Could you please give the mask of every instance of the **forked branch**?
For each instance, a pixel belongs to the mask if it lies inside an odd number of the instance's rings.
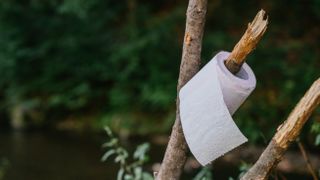
[[[177,89],[178,92],[184,84],[186,84],[198,71],[200,66],[202,38],[204,29],[206,10],[207,12],[207,0],[189,0],[187,13],[186,26],[180,70]],[[185,162],[188,149],[184,137],[180,120],[179,101],[179,97],[177,97],[176,118],[162,164],[159,173],[156,173],[156,178],[160,180],[164,180],[179,179]],[[234,74],[239,71],[247,55],[254,49],[266,30],[268,20],[264,19],[265,13],[262,9],[256,16],[252,23],[249,23],[248,28],[243,36],[233,50],[226,62],[226,67]]]

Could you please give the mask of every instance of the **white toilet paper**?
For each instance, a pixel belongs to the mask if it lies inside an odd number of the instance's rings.
[[[220,52],[193,77],[179,92],[180,104],[180,114],[184,135],[191,151],[195,157],[202,165],[206,165],[227,152],[247,141],[247,139],[240,131],[234,122],[231,116],[239,107],[254,89],[256,84],[256,80],[254,74],[248,65],[244,63],[241,70],[235,76],[224,66],[224,60],[228,58],[229,52]]]

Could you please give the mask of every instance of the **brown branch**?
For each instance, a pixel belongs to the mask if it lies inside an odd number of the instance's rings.
[[[187,12],[186,26],[180,70],[177,88],[177,92],[179,92],[182,86],[188,82],[199,70],[200,66],[201,56],[202,39],[204,30],[206,11],[207,11],[207,0],[189,0]],[[176,108],[176,118],[165,154],[160,170],[157,176],[157,179],[162,180],[166,180],[179,179],[183,169],[186,159],[186,155],[188,151],[187,145],[184,137],[180,120],[179,97],[177,97]]]
[[[307,167],[314,180],[319,180],[315,172],[313,167],[307,154],[303,145],[299,139],[296,140],[298,141],[296,141],[298,145],[302,155],[307,165]]]
[[[183,47],[182,58],[180,67],[180,71],[177,89],[178,92],[184,84],[185,84],[198,72],[200,63],[201,47],[205,21],[205,16],[207,8],[207,0],[189,0],[189,3],[187,13],[186,27]],[[176,108],[176,119],[171,134],[170,138],[160,170],[157,174],[157,179],[166,180],[179,179],[185,162],[188,149],[185,141],[180,120],[179,97],[177,97]],[[243,36],[231,53],[226,62],[226,66],[231,72],[235,73],[239,71],[243,63],[246,56],[255,48],[258,41],[260,40],[266,29],[267,19],[264,20],[265,13],[262,9],[256,16],[252,23],[249,23],[248,28]]]
[[[287,149],[290,144],[295,140],[300,133],[303,126],[308,119],[315,108],[319,105],[320,101],[320,78],[313,83],[313,84],[296,106],[287,119],[284,123],[279,126],[276,133],[267,147],[262,154],[258,160],[240,180],[263,180],[267,178],[274,166],[276,166],[281,159],[284,153]]]
[[[248,24],[248,27],[244,34],[240,40],[236,45],[230,54],[225,63],[226,67],[230,70],[231,73],[236,74],[240,69],[245,60],[246,56],[252,51],[254,50],[257,44],[266,31],[268,22],[268,18],[266,17],[265,19],[265,12],[264,10],[260,10],[257,14],[252,22]]]

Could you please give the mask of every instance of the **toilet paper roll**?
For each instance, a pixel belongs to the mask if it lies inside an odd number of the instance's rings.
[[[254,90],[256,83],[256,78],[250,67],[245,62],[240,70],[235,76],[225,67],[224,63],[225,59],[229,56],[229,52],[220,52],[195,75],[179,92],[180,104],[180,115],[184,134],[188,145],[191,151],[200,164],[206,165],[227,152],[247,141],[247,139],[240,131],[231,117],[234,113],[250,94]]]

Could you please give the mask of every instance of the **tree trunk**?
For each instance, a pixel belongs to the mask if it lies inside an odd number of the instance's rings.
[[[207,8],[207,0],[190,0],[187,11],[186,27],[185,32],[180,70],[177,88],[177,94],[180,90],[199,70],[201,61],[201,52],[203,32],[204,32],[205,19]],[[186,159],[186,155],[188,151],[187,145],[183,133],[180,119],[179,102],[179,96],[177,96],[176,109],[176,118],[165,154],[159,173],[157,175],[157,179],[162,180],[168,180],[179,179],[183,169]]]

